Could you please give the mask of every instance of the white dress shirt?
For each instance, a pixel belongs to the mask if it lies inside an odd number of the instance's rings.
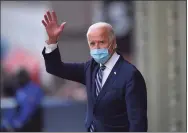
[[[112,56],[107,62],[107,63],[104,64],[106,67],[104,71],[103,71],[102,86],[103,86],[107,79],[110,73],[118,60],[120,56],[121,55],[119,55],[115,52]],[[102,65],[101,63],[100,65]]]
[[[103,86],[107,79],[111,71],[115,65],[118,60],[120,56],[121,55],[119,55],[115,52],[108,61],[104,64],[106,67],[104,71],[103,71],[102,86]],[[50,53],[57,48],[57,42],[56,44],[52,44],[48,45],[46,43],[45,48],[46,48],[45,51],[46,54]],[[102,65],[101,63],[100,66]]]

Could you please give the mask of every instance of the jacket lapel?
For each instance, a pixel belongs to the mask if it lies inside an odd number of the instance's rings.
[[[97,97],[96,100],[96,104],[100,103],[99,102],[106,93],[106,92],[110,91],[111,87],[113,84],[115,80],[116,79],[120,69],[121,65],[122,61],[123,63],[123,58],[121,55],[120,57],[111,71],[104,85],[103,86],[102,90],[101,91]]]
[[[95,81],[95,77],[99,69],[99,65],[100,66],[97,62],[94,66],[92,73],[91,84],[92,82],[92,90],[91,94],[92,93],[93,102],[95,105],[96,97],[96,92]]]

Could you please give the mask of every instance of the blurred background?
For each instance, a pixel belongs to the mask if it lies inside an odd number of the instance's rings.
[[[142,73],[146,81],[148,94],[148,122],[149,131],[157,132],[186,131],[186,111],[187,107],[186,100],[186,1],[129,1],[121,0],[117,1],[111,0],[106,0],[102,1],[15,1],[1,1],[1,81],[1,122],[5,120],[7,116],[11,116],[16,113],[9,113],[17,110],[21,110],[22,106],[17,93],[18,88],[18,82],[23,80],[25,75],[19,76],[21,69],[29,74],[30,80],[33,84],[37,85],[39,90],[42,90],[44,95],[39,98],[40,100],[36,101],[40,107],[33,107],[33,112],[38,112],[33,117],[25,116],[25,119],[31,119],[38,118],[27,124],[27,129],[25,123],[20,126],[20,130],[24,131],[34,129],[38,131],[68,131],[72,132],[77,131],[85,131],[84,123],[87,99],[85,90],[85,86],[72,81],[64,80],[48,74],[45,70],[44,61],[41,53],[45,44],[47,37],[45,30],[41,22],[46,11],[51,10],[55,10],[60,22],[68,22],[60,39],[59,44],[62,60],[65,62],[82,62],[90,59],[86,35],[87,30],[90,25],[99,21],[104,21],[110,23],[114,28],[117,38],[118,49],[125,59],[133,63]],[[31,100],[35,98],[34,93],[30,96]],[[5,121],[6,128],[10,129]],[[40,120],[40,124],[35,122]]]

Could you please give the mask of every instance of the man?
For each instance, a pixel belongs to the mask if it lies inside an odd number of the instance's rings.
[[[88,101],[87,110],[86,123],[85,125],[88,131],[95,132],[134,132],[136,131],[143,132],[147,131],[147,98],[146,87],[145,82],[140,72],[133,65],[128,62],[120,55],[115,51],[116,45],[116,39],[111,25],[103,22],[96,23],[89,27],[87,34],[87,38],[89,46],[92,59],[84,63],[66,63],[62,62],[57,44],[60,33],[64,30],[65,22],[58,26],[57,19],[55,12],[48,12],[44,15],[44,19],[42,22],[46,29],[48,36],[47,44],[43,51],[43,55],[45,60],[46,69],[48,73],[55,75],[62,78],[78,82],[86,85]]]
[[[14,87],[11,88],[15,90],[13,90],[11,91],[15,93],[14,96],[15,99],[17,104],[17,108],[14,110],[8,110],[3,113],[3,119],[1,123],[1,131],[10,131],[29,132],[38,132],[42,131],[42,111],[40,105],[41,101],[43,97],[43,92],[41,88],[38,85],[31,81],[29,74],[26,70],[22,69],[16,73],[15,77],[16,83]]]

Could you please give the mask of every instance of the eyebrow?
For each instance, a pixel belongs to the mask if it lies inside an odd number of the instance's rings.
[[[95,43],[95,41],[90,41],[92,42],[87,41],[90,43],[88,44]],[[105,42],[105,40],[100,40],[97,42]]]

